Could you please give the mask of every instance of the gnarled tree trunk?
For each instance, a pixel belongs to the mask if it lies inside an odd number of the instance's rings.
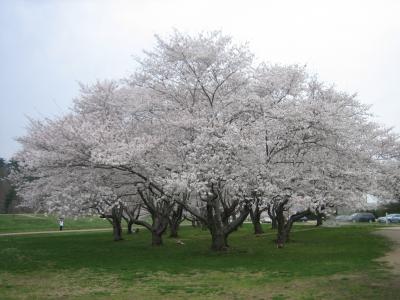
[[[316,226],[319,226],[323,225],[323,218],[324,214],[318,211],[316,213],[316,222],[317,220]]]
[[[122,218],[126,221],[127,225],[127,234],[132,234],[133,232],[132,228],[135,223],[134,220],[138,219],[140,215],[141,208],[141,204],[137,204],[135,205],[125,206],[124,209],[124,213],[122,214]]]
[[[228,247],[227,241],[227,237],[223,232],[217,231],[219,232],[214,232],[210,235],[212,235],[212,240],[211,249],[215,251],[223,251],[227,250],[229,246]]]
[[[267,210],[267,212],[271,220],[271,229],[276,229],[278,228],[278,224],[276,214],[276,213],[274,208],[275,207],[270,205]]]
[[[159,233],[155,230],[153,231],[152,232],[152,245],[155,246],[161,246],[163,243],[162,236],[163,235]]]
[[[316,226],[321,226],[323,223],[322,215],[321,214],[317,214],[317,215],[316,218],[317,216],[316,222],[317,220]]]
[[[123,211],[123,207],[122,205],[118,205],[111,208],[111,214],[106,214],[104,213],[100,214],[100,218],[105,218],[110,222],[113,227],[113,235],[114,241],[118,241],[123,240],[122,235],[122,227],[121,223]]]
[[[221,214],[222,214],[221,209],[221,205],[219,197],[215,195],[207,201],[207,225],[212,236],[212,240],[211,249],[215,251],[225,251],[228,247],[227,240],[224,233],[224,225]]]
[[[188,206],[185,207],[189,212],[206,225],[211,235],[211,250],[216,251],[224,251],[228,249],[228,236],[240,226],[249,214],[249,208],[246,203],[240,210],[240,215],[230,222],[232,215],[237,213],[237,209],[239,205],[239,201],[234,201],[231,203],[221,201],[221,194],[214,193],[203,201],[207,202],[204,214],[197,213]]]
[[[169,237],[174,238],[178,238],[179,223],[171,223],[169,229],[170,227],[170,233]]]
[[[285,243],[289,241],[289,236],[294,222],[305,216],[309,214],[309,210],[297,213],[291,216],[286,220],[283,213],[283,209],[279,208],[276,215],[277,216],[278,230],[276,243],[278,248],[283,248],[285,244]]]
[[[121,222],[116,221],[117,222],[113,223],[113,233],[114,241],[116,241],[123,240],[122,235],[122,231]],[[112,220],[114,221],[116,220]]]
[[[261,214],[252,210],[250,210],[250,215],[252,222],[255,234],[260,234],[264,233],[260,220],[260,216]]]
[[[151,231],[152,233],[152,245],[155,246],[159,246],[163,244],[162,236],[167,229],[168,225],[168,217],[162,214],[157,213],[153,215],[152,216],[153,222]]]
[[[123,239],[122,236],[122,228],[121,221],[122,219],[123,207],[121,206],[118,207],[116,206],[112,208],[112,217],[113,231],[114,241],[118,241]]]
[[[278,224],[276,218],[272,218],[271,221],[271,229],[277,229],[278,228]]]
[[[260,234],[264,233],[260,220],[259,219],[253,222],[254,232],[256,234]]]
[[[259,200],[260,199],[256,199],[253,204],[253,206],[250,210],[250,216],[253,226],[255,235],[256,234],[260,234],[264,233],[260,220],[261,220],[261,215],[262,211],[259,206],[260,205]]]
[[[172,212],[169,218],[170,237],[175,238],[179,237],[178,236],[178,232],[180,224],[184,219],[183,216],[183,205],[181,204],[176,204],[176,209],[172,210]]]
[[[152,223],[151,224],[143,220],[135,219],[132,221],[136,224],[143,226],[151,232],[152,238],[152,246],[159,246],[163,244],[162,236],[165,232],[168,226],[169,216],[174,203],[168,198],[163,198],[166,196],[162,194],[162,190],[153,184],[149,183],[151,184],[147,187],[139,188],[138,192],[140,196],[143,201],[143,205],[150,214],[152,219]]]
[[[285,230],[285,219],[283,207],[279,207],[279,208],[276,212],[276,219],[278,232],[277,233],[277,238],[276,243],[278,248],[282,248],[284,245],[286,241],[286,236],[287,232]]]
[[[133,221],[129,220],[127,223],[127,234],[131,234],[133,233],[132,229],[133,223],[134,225]]]

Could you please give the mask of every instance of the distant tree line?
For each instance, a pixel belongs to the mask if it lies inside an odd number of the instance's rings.
[[[17,169],[17,162],[14,160],[7,161],[0,157],[0,213],[9,213],[18,212],[22,210],[17,207],[18,201],[17,193],[15,187],[13,186],[8,178],[8,174],[9,175],[13,169]]]

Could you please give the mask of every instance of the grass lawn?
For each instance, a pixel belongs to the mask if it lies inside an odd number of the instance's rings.
[[[38,214],[0,214],[0,233],[17,232],[42,231],[53,230],[58,230],[58,218],[55,216],[46,216]],[[64,221],[64,230],[75,229],[82,229],[105,228],[111,228],[110,224],[107,220],[96,217],[84,217],[76,219],[67,217]]]
[[[371,234],[373,226],[353,226],[314,229],[308,226],[296,226],[290,243],[283,249],[276,249],[273,240],[275,236],[273,231],[267,229],[267,234],[257,237],[252,234],[250,224],[231,235],[229,241],[231,248],[227,253],[214,253],[209,250],[210,240],[208,232],[183,226],[180,232],[184,246],[166,237],[163,247],[150,247],[150,234],[142,229],[138,235],[126,236],[124,241],[114,243],[110,232],[67,233],[60,235],[41,235],[0,237],[0,299],[208,299],[399,299],[400,291],[399,281],[382,265],[374,260],[384,254],[391,245],[383,237]]]

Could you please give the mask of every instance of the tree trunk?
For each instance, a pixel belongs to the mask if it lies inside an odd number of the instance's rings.
[[[277,243],[277,248],[283,248],[285,243],[285,237],[283,231],[279,231],[277,236],[276,245]]]
[[[285,219],[283,213],[283,211],[277,211],[276,216],[277,230],[278,228],[277,236],[276,245],[277,243],[277,248],[283,248],[286,241],[285,223]]]
[[[317,221],[316,226],[321,226],[323,223],[322,214],[318,213],[316,215],[317,219],[316,219]]]
[[[155,246],[159,246],[163,244],[162,237],[162,236],[165,232],[167,230],[169,219],[167,218],[169,217],[162,214],[156,214],[152,215],[153,220],[152,229],[151,227],[152,237],[152,245]]]
[[[227,236],[220,232],[216,233],[215,232],[210,234],[212,234],[212,242],[211,249],[215,251],[226,251],[228,248],[227,240]]]
[[[259,220],[257,221],[255,222],[257,223],[253,223],[254,229],[254,233],[256,234],[260,234],[264,233],[263,228],[262,230],[262,226]]]
[[[113,231],[114,241],[119,241],[123,239],[122,236],[122,230],[120,222],[118,223],[114,223],[113,226]]]
[[[127,227],[127,234],[133,234],[132,226],[136,223],[133,221],[138,219],[140,215],[141,205],[135,205],[137,206],[125,207],[124,210],[126,213],[126,215],[122,214],[122,218],[126,221]]]
[[[161,234],[159,233],[155,230],[153,231],[152,232],[152,245],[155,246],[161,246],[163,244],[162,237],[162,232]]]
[[[260,222],[261,214],[258,209],[255,209],[254,212],[251,208],[250,213],[250,215],[254,229],[254,233],[256,234],[260,234],[264,233],[262,226]]]
[[[122,236],[122,227],[121,223],[122,215],[122,208],[114,207],[112,209],[112,217],[113,233],[114,241],[119,241],[123,239]]]
[[[286,242],[288,242],[290,229],[291,226],[287,224],[281,229],[283,230],[278,230],[277,243],[277,247],[279,248],[283,248]]]
[[[290,235],[292,227],[294,222],[293,220],[289,220],[287,224],[285,226],[285,242],[289,242],[290,240]]]
[[[276,217],[278,233],[277,234],[277,239],[276,243],[278,248],[283,248],[285,244],[289,239],[289,235],[294,221],[301,217],[302,215],[300,217],[296,215],[296,217],[291,216],[287,221],[285,217],[284,218],[283,210],[283,206],[276,211]]]
[[[160,214],[153,214],[152,217],[152,224],[149,224],[148,222],[136,219],[137,220],[133,220],[135,224],[143,226],[151,232],[152,236],[152,245],[155,246],[159,246],[163,245],[162,236],[165,232],[168,226],[168,218],[164,217]]]
[[[134,221],[129,221],[127,224],[127,232],[128,234],[132,234],[133,232],[132,231],[132,227],[134,223],[132,222]]]
[[[277,229],[278,228],[278,224],[276,218],[271,218],[271,229]]]
[[[173,238],[178,238],[178,235],[179,223],[174,222],[170,222],[170,237]]]
[[[239,201],[233,201],[231,204],[227,201],[221,202],[221,194],[214,193],[205,199],[202,200],[206,202],[205,211],[202,213],[198,213],[188,207],[185,207],[188,211],[204,224],[211,234],[211,250],[216,251],[223,251],[227,250],[229,246],[227,241],[229,234],[236,230],[245,220],[249,213],[249,205],[245,202],[239,207],[240,215],[230,222],[229,221],[233,214],[237,214],[238,210]]]
[[[291,216],[288,220],[286,220],[283,214],[283,210],[278,210],[276,215],[278,224],[277,245],[278,248],[283,248],[285,243],[289,241],[289,235],[293,225],[293,223],[303,217],[309,213],[309,211],[304,211]]]
[[[277,219],[276,216],[276,212],[275,212],[273,207],[269,207],[267,211],[268,214],[271,220],[271,229],[277,229],[278,227]]]
[[[222,213],[220,210],[220,202],[218,197],[214,197],[208,202],[206,207],[207,211],[207,227],[208,227],[212,237],[211,249],[215,251],[224,251],[228,248],[226,235],[224,233],[224,225],[222,221]]]
[[[176,205],[178,206],[174,209],[172,211],[169,217],[168,221],[170,229],[170,237],[175,238],[179,237],[178,236],[178,231],[180,223],[183,221],[183,205],[179,204]]]
[[[207,206],[207,214],[208,224],[212,238],[212,242],[211,249],[215,251],[226,251],[229,247],[228,242],[227,242],[229,234],[237,230],[237,229],[245,220],[249,213],[249,208],[246,204],[242,209],[239,216],[233,221],[231,223],[225,224],[222,221],[220,207],[218,202],[214,201],[211,205],[209,203]],[[232,213],[235,211],[231,209]]]

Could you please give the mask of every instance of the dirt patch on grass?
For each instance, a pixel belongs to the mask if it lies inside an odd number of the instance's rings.
[[[219,271],[194,271],[184,274],[173,274],[165,272],[143,273],[132,273],[124,278],[108,273],[98,272],[83,269],[78,271],[19,274],[0,273],[0,294],[2,299],[111,299],[115,300],[124,299],[247,299],[333,299],[378,299],[382,297],[394,300],[400,291],[392,281],[391,277],[384,276],[377,277],[367,273],[343,273],[330,276],[317,276],[301,278],[277,278],[275,272],[250,272],[243,270],[225,272]]]
[[[104,294],[110,296],[114,290],[118,290],[120,286],[116,277],[109,274],[97,274],[82,268],[81,270],[68,272],[64,271],[56,272],[41,272],[17,274],[4,273],[0,273],[0,289],[1,299],[78,299],[82,297],[100,295]]]
[[[149,283],[153,282],[150,286],[157,289],[157,293],[153,294],[155,299],[258,299],[285,300],[309,299],[329,299],[333,300],[354,299],[378,299],[382,297],[390,299],[397,296],[400,291],[392,281],[391,277],[374,277],[366,273],[343,273],[330,276],[317,276],[301,278],[276,279],[274,275],[269,272],[258,272],[254,273],[244,272],[201,272],[190,275],[153,274]]]
[[[387,263],[392,269],[392,272],[397,275],[400,275],[400,227],[391,227],[389,228],[385,228],[378,231],[376,233],[380,235],[384,236],[388,238],[392,241],[394,242],[394,246],[392,250],[389,252],[383,257],[378,259],[378,261]]]

